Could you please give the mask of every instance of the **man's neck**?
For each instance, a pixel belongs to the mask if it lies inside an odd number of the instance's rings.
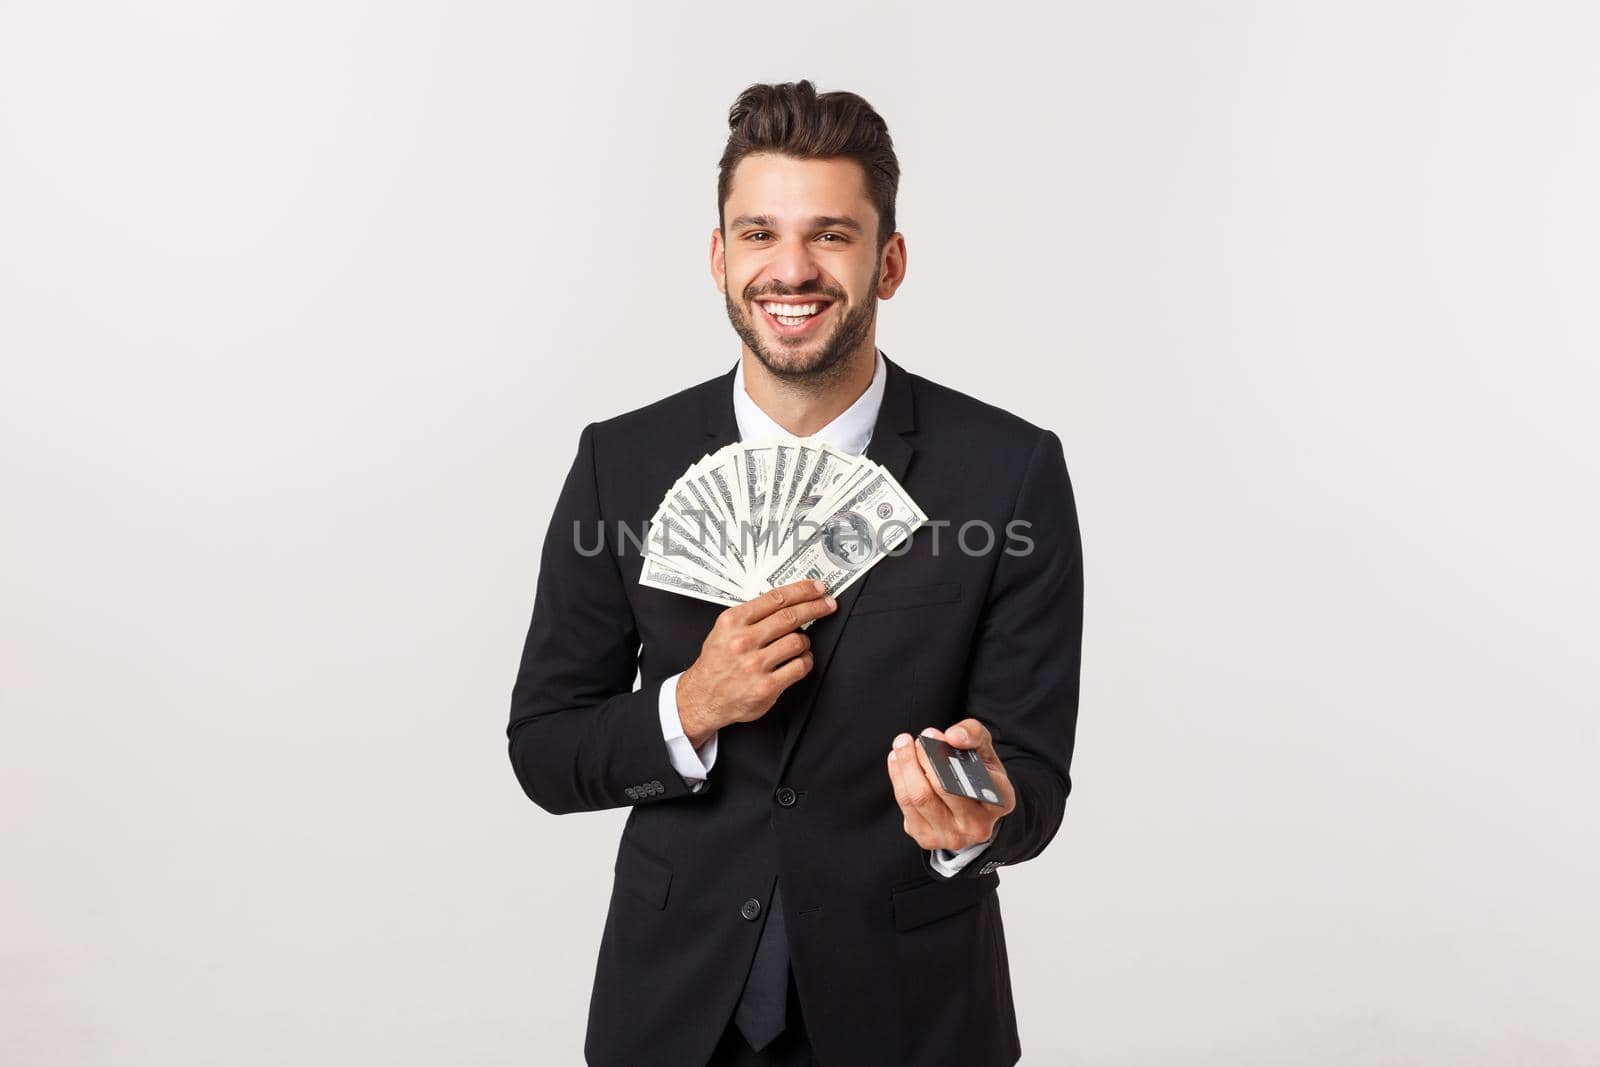
[[[743,350],[742,359],[745,391],[763,412],[786,431],[797,436],[810,436],[829,424],[864,394],[873,379],[877,359],[875,342],[870,340],[848,358],[842,372],[823,382],[793,383],[774,376],[747,348]]]

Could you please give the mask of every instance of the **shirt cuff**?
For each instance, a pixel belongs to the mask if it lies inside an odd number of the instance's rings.
[[[929,866],[941,876],[947,878],[953,877],[993,843],[992,833],[989,840],[958,850],[937,849],[929,851]]]
[[[692,792],[701,792],[706,786],[706,780],[715,761],[717,752],[717,734],[713,733],[710,739],[697,751],[683,730],[676,700],[676,687],[681,674],[674,674],[663,681],[659,691],[658,712],[662,732],[672,765]]]

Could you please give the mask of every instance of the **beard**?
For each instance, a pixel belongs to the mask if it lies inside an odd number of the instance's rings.
[[[791,385],[804,389],[820,388],[842,375],[848,367],[848,358],[868,336],[875,320],[876,300],[872,298],[857,306],[847,306],[842,292],[818,289],[804,292],[764,292],[761,296],[816,296],[829,299],[843,311],[828,335],[805,338],[791,345],[786,337],[765,338],[745,310],[748,305],[736,303],[731,295],[724,294],[730,322],[746,346],[773,376]],[[875,271],[867,290],[869,294],[875,291],[880,273]]]

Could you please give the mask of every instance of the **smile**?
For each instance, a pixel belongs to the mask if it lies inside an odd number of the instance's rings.
[[[789,303],[774,301],[758,301],[758,305],[769,321],[780,334],[793,335],[804,333],[832,305],[832,301],[819,301],[804,303]]]

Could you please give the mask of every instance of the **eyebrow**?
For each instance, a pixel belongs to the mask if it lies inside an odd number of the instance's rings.
[[[863,227],[853,218],[846,216],[832,216],[821,215],[812,217],[811,224],[818,229],[832,228],[848,229],[858,234],[863,233]],[[740,215],[729,222],[729,230],[750,226],[771,229],[777,228],[776,220],[772,216],[764,215]]]

